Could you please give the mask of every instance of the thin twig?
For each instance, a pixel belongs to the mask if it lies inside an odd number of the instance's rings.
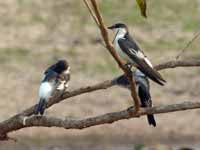
[[[90,14],[98,27],[99,27],[99,23],[91,8],[90,5],[89,5],[87,0],[83,0],[85,5],[86,5],[87,8]],[[101,41],[100,40],[100,45],[101,45],[105,48],[107,49],[103,42]]]
[[[199,36],[200,35],[200,31],[199,30],[196,34],[186,45],[178,54],[176,57],[176,60],[180,59],[179,58],[187,49]]]
[[[86,5],[87,8],[93,19],[98,27],[99,27],[99,23],[91,8],[90,5],[89,5],[87,0],[83,0],[85,5]]]

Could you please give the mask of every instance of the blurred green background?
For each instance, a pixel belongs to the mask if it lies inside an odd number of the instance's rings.
[[[1,99],[0,104],[0,122],[36,103],[38,88],[44,70],[58,59],[64,58],[70,63],[72,71],[72,77],[70,83],[70,90],[83,86],[100,82],[117,76],[122,73],[111,56],[99,42],[101,40],[100,33],[84,5],[82,1],[74,0],[5,0],[7,1],[0,0],[0,65],[1,69],[0,78],[1,89],[0,94]],[[180,112],[158,115],[156,115],[157,123],[156,129],[147,125],[146,117],[142,117],[135,119],[120,121],[110,125],[103,125],[82,130],[66,130],[55,128],[30,128],[11,133],[11,136],[18,139],[17,144],[11,141],[5,142],[0,142],[0,149],[34,149],[46,149],[50,150],[79,149],[112,150],[116,149],[131,150],[175,150],[186,146],[198,149],[200,135],[198,131],[200,130],[199,110],[191,110],[184,112]],[[172,59],[181,51],[200,29],[200,0],[176,0],[172,1],[152,0],[147,1],[148,11],[147,9],[148,18],[144,19],[140,14],[139,9],[134,0],[98,0],[106,25],[110,25],[117,22],[125,22],[129,27],[131,34],[140,45],[154,65]],[[128,91],[113,86],[113,88],[72,98],[54,106],[46,111],[46,115],[62,117],[68,116],[80,118],[98,115],[114,111],[118,111],[133,105]],[[151,85],[151,90],[153,102],[155,106],[180,102],[197,100],[200,92],[200,79],[199,75],[200,71],[198,68],[180,68],[165,70],[161,72],[167,81],[166,87],[161,87],[153,83]],[[180,59],[200,59],[199,44],[200,38],[197,38]],[[112,32],[109,36],[113,37]]]

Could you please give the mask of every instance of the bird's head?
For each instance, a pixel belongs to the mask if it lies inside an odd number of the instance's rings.
[[[128,32],[128,30],[127,26],[123,23],[115,23],[117,24],[113,24],[113,25],[108,27],[108,29],[115,30],[120,30],[118,29],[123,30],[127,32]]]
[[[118,36],[122,37],[128,33],[128,29],[126,25],[122,23],[117,23],[107,28],[115,31],[116,31],[116,36]]]
[[[56,64],[55,71],[59,74],[67,70],[68,70],[69,66],[68,62],[65,60],[59,60]]]

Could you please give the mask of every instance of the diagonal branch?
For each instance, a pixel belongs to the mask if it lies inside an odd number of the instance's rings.
[[[136,88],[135,81],[132,76],[133,75],[130,75],[128,70],[124,67],[125,65],[121,60],[116,53],[114,48],[111,42],[110,42],[107,30],[102,17],[100,13],[99,8],[96,2],[96,0],[91,0],[92,5],[97,19],[99,23],[99,27],[101,31],[101,33],[107,48],[110,53],[118,64],[119,66],[124,72],[128,79],[130,83],[131,91],[131,95],[134,101],[136,109],[136,112],[139,111],[139,100],[138,96],[136,92]]]
[[[100,27],[99,23],[94,13],[93,12],[93,11],[89,4],[87,0],[83,0],[83,1],[87,8],[90,14],[98,27]],[[102,41],[100,41],[100,43],[105,49],[106,47]]]
[[[86,5],[87,8],[93,19],[98,27],[100,26],[98,21],[91,8],[87,0],[83,0],[85,5]]]
[[[179,58],[187,49],[200,35],[200,31],[198,31],[195,36],[191,39],[183,49],[177,54],[176,59],[177,61]]]

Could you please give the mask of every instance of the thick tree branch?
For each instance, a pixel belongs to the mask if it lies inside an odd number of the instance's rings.
[[[47,108],[52,106],[52,105],[60,102],[64,100],[65,99],[76,96],[87,93],[98,90],[103,89],[104,89],[108,88],[112,86],[111,81],[108,80],[101,83],[96,84],[92,86],[88,86],[77,89],[69,92],[66,92],[62,95],[64,96],[58,96],[61,94],[56,94],[56,96],[50,99],[50,100],[47,105]],[[13,131],[17,129],[15,128],[21,128],[22,126],[22,124],[18,124],[17,125],[16,120],[18,120],[24,116],[30,116],[34,114],[35,109],[36,105],[33,106],[14,116],[0,123],[0,140],[3,139],[7,139],[7,133]]]
[[[23,123],[23,118],[19,118],[16,122],[17,124],[21,124],[21,126],[15,129],[19,129],[21,128],[37,126],[48,127],[59,127],[67,129],[81,129],[103,124],[108,124],[121,120],[126,119],[135,118],[139,116],[150,114],[156,114],[173,112],[178,111],[184,111],[184,110],[200,108],[200,102],[182,102],[184,103],[161,106],[154,107],[146,109],[142,109],[136,114],[132,113],[135,111],[133,107],[131,107],[128,109],[121,111],[117,112],[109,113],[95,117],[93,117],[82,119],[73,119],[69,118],[61,119],[52,117],[44,116],[32,116],[26,119],[26,122],[24,126]]]
[[[14,116],[0,123],[0,140],[6,140],[7,138],[7,133],[11,132],[24,127],[23,124],[18,121],[25,116],[30,116],[34,113],[34,109],[36,105],[33,106]],[[62,97],[58,96],[51,99],[48,103],[47,107],[51,107],[53,105],[69,98],[72,97],[87,93],[92,92],[99,90],[106,89],[112,86],[112,80],[109,80],[90,86],[83,87],[75,90],[69,91],[71,92],[66,92]],[[156,68],[157,70],[161,70],[170,68],[183,67],[193,67],[200,66],[200,62],[199,60],[181,61],[173,60],[175,61],[170,61],[157,65]]]

